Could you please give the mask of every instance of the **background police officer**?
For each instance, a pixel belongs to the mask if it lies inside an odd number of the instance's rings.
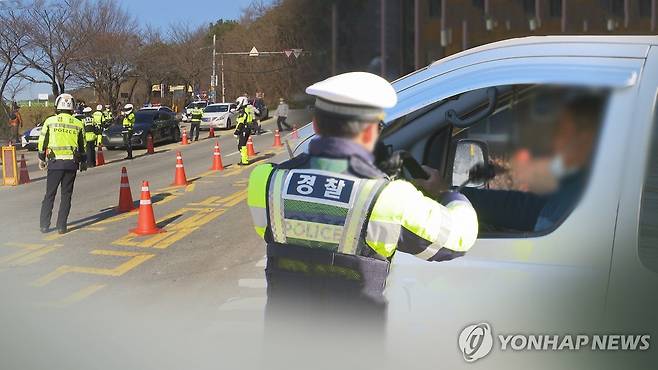
[[[75,102],[72,96],[68,94],[62,94],[56,98],[56,115],[49,117],[44,123],[39,139],[38,147],[40,160],[39,167],[43,169],[48,168],[47,178],[46,193],[42,203],[40,219],[40,230],[44,233],[49,232],[53,206],[58,187],[61,187],[61,199],[57,221],[58,233],[63,234],[67,232],[67,221],[71,206],[71,199],[77,170],[86,171],[85,147],[86,143],[83,123],[72,115],[75,108]]]
[[[251,129],[249,121],[249,114],[246,110],[247,106],[243,104],[245,104],[242,100],[238,99],[238,114],[236,120],[236,128],[233,135],[237,137],[238,145],[238,150],[240,154],[240,160],[237,164],[241,166],[249,164],[249,160],[248,153],[246,145],[251,133]]]
[[[98,104],[100,105],[97,105],[96,110],[93,114],[92,116],[94,125],[98,128],[97,141],[97,145],[101,145],[102,143],[102,134],[105,127],[106,122],[105,119],[105,115],[103,112],[103,105]]]
[[[96,153],[95,149],[99,132],[100,126],[98,126],[94,123],[94,119],[92,116],[92,107],[85,107],[83,110],[83,121],[85,129],[86,148],[87,158],[86,162],[88,167],[95,167],[95,157]]]
[[[462,194],[447,192],[443,205],[426,196],[409,182],[402,180],[393,181],[374,166],[373,152],[379,136],[379,123],[384,119],[384,109],[393,107],[397,101],[396,93],[388,82],[373,74],[357,72],[336,76],[310,86],[305,92],[316,97],[313,126],[318,136],[310,143],[309,151],[279,165],[264,164],[255,168],[250,177],[248,201],[257,233],[267,241],[267,267],[268,295],[267,314],[294,320],[300,316],[298,310],[314,309],[312,315],[341,306],[336,312],[341,316],[362,315],[381,321],[386,304],[383,294],[390,261],[396,251],[408,253],[428,261],[444,261],[463,255],[475,243],[478,228],[476,212]],[[436,197],[444,182],[438,171],[426,167],[430,178],[417,183],[428,193]],[[345,309],[338,302],[344,303],[355,310]]]
[[[126,159],[133,159],[132,150],[132,140],[135,118],[134,108],[132,104],[125,104],[123,111],[123,123],[122,121],[123,129],[122,131],[124,143],[127,153]]]
[[[192,108],[190,115],[191,115],[190,138],[195,141],[199,141],[199,136],[200,126],[202,118],[204,111],[200,106],[196,106]]]

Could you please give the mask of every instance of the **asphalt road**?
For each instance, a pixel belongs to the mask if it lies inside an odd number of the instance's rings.
[[[264,245],[253,230],[246,202],[247,178],[254,165],[243,167],[236,166],[239,157],[232,131],[218,131],[225,172],[209,171],[215,139],[207,139],[185,146],[174,144],[157,147],[156,154],[146,156],[143,150],[137,150],[133,161],[124,161],[125,152],[105,151],[108,164],[79,174],[76,181],[68,234],[61,236],[54,232],[44,235],[39,232],[38,217],[45,186],[45,173],[36,169],[36,153],[26,153],[32,182],[18,187],[0,187],[0,329],[0,369],[60,368],[183,368],[216,367],[234,362],[243,368],[252,357],[244,355],[259,346],[253,339],[261,337],[265,297],[264,262]],[[156,218],[165,233],[138,238],[128,231],[136,226],[137,212],[120,214],[116,212],[121,166],[127,167],[134,201],[139,201],[141,180],[149,180]],[[271,119],[263,123],[267,133],[254,137],[257,162],[280,162],[289,157],[284,149],[272,147],[275,122]],[[177,152],[181,150],[190,186],[177,188],[172,187]],[[309,122],[308,111],[292,112],[289,121],[298,124]],[[59,197],[53,215],[54,224]]]

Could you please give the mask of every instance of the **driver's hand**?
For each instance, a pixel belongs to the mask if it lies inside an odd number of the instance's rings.
[[[439,171],[431,167],[426,166],[422,164],[422,167],[429,176],[429,178],[425,180],[421,179],[415,179],[414,184],[427,195],[433,198],[433,199],[437,199],[441,193],[449,189],[449,185],[445,181]]]

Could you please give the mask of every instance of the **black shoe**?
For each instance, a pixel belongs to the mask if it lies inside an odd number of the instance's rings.
[[[45,234],[49,232],[50,231],[49,227],[41,227],[40,229],[41,233]]]
[[[62,235],[67,233],[67,231],[68,231],[66,227],[62,227],[64,228],[58,228],[58,234]]]
[[[128,156],[123,159],[127,160],[131,160],[134,158],[130,156]]]
[[[246,163],[238,162],[237,165],[240,166],[248,166],[249,164],[250,163]]]

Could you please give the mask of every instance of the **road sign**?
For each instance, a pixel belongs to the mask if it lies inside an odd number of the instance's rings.
[[[258,51],[255,47],[254,45],[249,53],[249,56],[252,57],[257,57],[259,56],[259,52]]]

